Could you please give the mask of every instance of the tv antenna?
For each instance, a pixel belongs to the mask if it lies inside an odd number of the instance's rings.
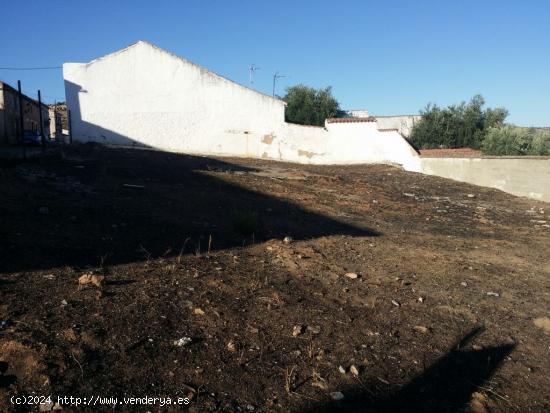
[[[260,70],[260,68],[255,66],[255,64],[253,64],[249,67],[249,71],[250,83],[251,85],[254,84],[254,72],[258,70]]]
[[[273,77],[273,87],[272,96],[275,97],[275,89],[277,80],[281,78],[285,78],[288,76],[284,75],[280,75],[278,71],[276,71]]]

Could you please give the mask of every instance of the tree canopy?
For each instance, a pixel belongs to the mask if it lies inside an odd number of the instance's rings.
[[[441,108],[434,104],[428,104],[421,113],[423,117],[414,127],[411,134],[411,142],[421,149],[445,147],[449,148],[456,148],[463,147],[480,148],[487,133],[490,128],[502,126],[509,112],[503,108],[491,108],[483,109],[485,102],[481,95],[475,95],[467,104],[463,102],[459,104],[451,105],[445,108]]]
[[[285,115],[285,119],[287,122],[306,125],[310,125],[323,126],[326,118],[337,116],[340,112],[339,102],[332,96],[332,89],[330,86],[323,89],[317,89],[303,85],[297,85],[286,89],[286,95],[282,98],[287,104]]]

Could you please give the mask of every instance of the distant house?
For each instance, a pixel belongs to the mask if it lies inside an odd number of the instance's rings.
[[[352,110],[347,110],[344,112],[348,115],[346,116],[357,118],[366,118],[370,116],[368,110],[364,109],[350,109]]]
[[[388,115],[380,116],[372,115],[372,117],[376,119],[378,128],[381,130],[395,130],[403,136],[407,138],[410,137],[413,126],[423,117],[420,115]],[[348,116],[352,117],[365,118],[369,116],[369,112],[364,109],[353,109],[344,111]]]
[[[22,136],[20,124],[20,114],[18,90],[4,82],[0,81],[0,145],[7,145],[16,144],[20,141]],[[39,105],[37,101],[25,95],[22,95],[23,131],[26,132],[38,133],[40,130],[40,118]],[[41,108],[42,112],[43,130],[46,137],[50,135],[49,128],[50,123],[49,116],[49,110],[47,105],[43,104]]]
[[[67,109],[65,103],[58,103],[49,105],[50,131],[50,139],[55,140],[59,140],[63,138],[63,130],[68,129],[67,114]]]
[[[416,123],[422,119],[422,115],[387,115],[385,116],[375,116],[379,129],[395,129],[402,135],[407,138],[409,138],[413,128]]]

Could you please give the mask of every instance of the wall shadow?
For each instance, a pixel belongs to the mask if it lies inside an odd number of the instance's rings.
[[[34,159],[7,169],[0,176],[0,185],[4,201],[0,206],[0,232],[5,235],[0,239],[0,273],[68,266],[80,268],[140,261],[162,256],[175,256],[181,253],[206,253],[209,243],[211,250],[237,247],[274,238],[289,236],[301,240],[331,235],[376,236],[377,232],[306,210],[282,199],[242,187],[230,182],[234,174],[248,173],[251,169],[216,159],[137,149],[110,149],[97,144],[78,144],[65,149],[65,157]]]
[[[373,383],[367,384],[363,387],[355,387],[342,390],[345,396],[343,400],[319,404],[305,411],[309,413],[318,412],[414,412],[461,412],[466,408],[473,392],[477,391],[491,377],[502,362],[514,349],[516,345],[508,344],[486,348],[478,351],[460,348],[467,345],[482,329],[474,329],[466,335],[447,353],[421,374],[399,389],[387,392],[376,390],[379,386]]]
[[[4,200],[0,205],[0,231],[4,236],[0,238],[0,273],[68,266],[83,268],[140,261],[162,256],[168,257],[188,253],[204,254],[208,249],[217,250],[288,236],[301,240],[331,235],[376,236],[378,232],[312,212],[269,194],[269,188],[261,192],[243,188],[232,182],[230,174],[248,173],[251,169],[217,159],[141,149],[107,148],[97,144],[115,142],[143,148],[146,144],[82,120],[80,94],[90,92],[73,83],[65,81],[66,94],[75,134],[92,131],[97,143],[77,144],[60,148],[63,156],[56,158],[50,156],[29,160],[16,167],[9,164],[0,165],[12,171],[6,174],[0,168],[0,187]],[[253,179],[247,183],[254,188]]]

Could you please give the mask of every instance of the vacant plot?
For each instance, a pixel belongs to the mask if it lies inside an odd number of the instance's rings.
[[[247,160],[202,158],[141,150],[110,150],[89,144],[68,149],[63,157],[54,156],[0,169],[0,411],[27,411],[34,406],[14,406],[9,399],[15,395],[41,395],[118,398],[116,406],[63,406],[64,411],[180,411],[182,406],[124,405],[121,397],[188,397],[188,411],[406,411],[541,412],[550,410],[550,218],[550,204],[517,198],[501,192],[403,171],[389,166],[314,167]]]

